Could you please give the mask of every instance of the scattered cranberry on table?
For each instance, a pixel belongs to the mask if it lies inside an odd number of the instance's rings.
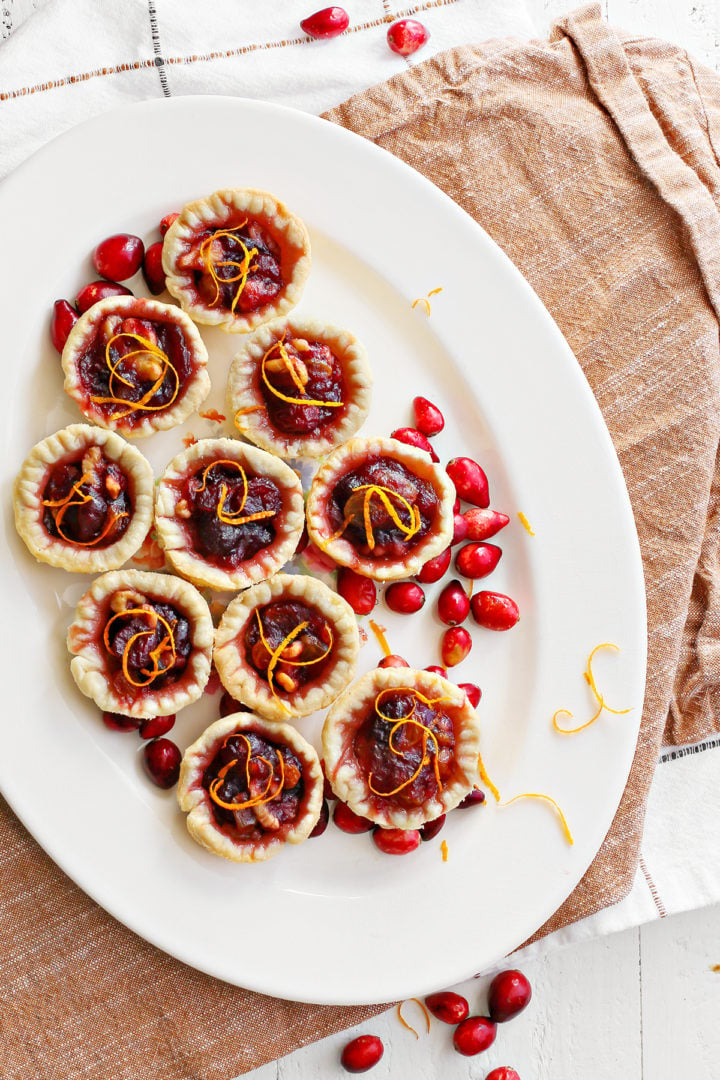
[[[425,594],[420,585],[410,582],[395,582],[387,587],[384,596],[385,602],[392,612],[403,614],[413,614],[421,610],[425,603]]]
[[[451,991],[444,991],[428,995],[425,999],[425,1004],[432,1015],[439,1020],[450,1025],[456,1025],[469,1016],[469,1004],[463,996]]]
[[[333,815],[333,821],[335,825],[343,831],[350,834],[358,834],[368,832],[374,828],[374,823],[369,820],[354,813],[345,803],[338,801],[335,807]]]
[[[488,576],[496,567],[502,555],[502,549],[492,544],[481,542],[473,542],[462,547],[458,552],[455,558],[455,567],[462,576],[473,579],[478,579]]]
[[[162,260],[163,242],[159,241],[149,246],[145,253],[142,265],[143,277],[150,292],[154,295],[160,295],[166,289],[166,277],[163,269]]]
[[[513,1068],[506,1066],[501,1066],[491,1071],[484,1080],[521,1080],[520,1076]]]
[[[446,668],[438,665],[431,665],[424,668],[424,670],[438,675],[444,678],[447,678],[447,672]]]
[[[391,434],[391,438],[413,447],[423,450],[429,454],[433,462],[439,462],[439,458],[429,441],[420,431],[409,427],[395,429]]]
[[[50,328],[51,340],[56,350],[61,353],[72,329],[79,317],[78,313],[67,300],[61,299],[54,302]]]
[[[447,630],[443,635],[441,642],[441,658],[445,667],[454,667],[461,663],[469,654],[472,648],[472,637],[467,630],[459,626],[454,626]]]
[[[430,821],[424,823],[419,829],[421,841],[430,841],[440,832],[444,825],[446,820],[446,814],[441,814],[440,816]]]
[[[355,613],[359,615],[365,615],[373,611],[377,601],[377,590],[373,580],[362,576],[351,569],[343,567],[339,569],[337,579],[337,591],[347,602]]]
[[[457,579],[452,579],[442,590],[438,598],[437,609],[438,616],[442,622],[449,626],[454,626],[463,622],[470,612],[471,603],[461,582]]]
[[[471,607],[474,620],[484,628],[497,631],[505,631],[515,626],[519,619],[519,610],[517,604],[509,597],[503,594],[487,591],[482,591],[472,596]]]
[[[410,56],[425,45],[429,38],[429,33],[425,26],[417,20],[409,19],[402,19],[390,26],[387,33],[388,45],[392,51],[402,56]]]
[[[123,732],[138,730],[142,721],[135,718],[116,713],[104,711],[102,714],[103,723],[111,730]]]
[[[453,1043],[456,1050],[466,1056],[473,1056],[485,1050],[496,1040],[496,1025],[490,1018],[481,1016],[470,1016],[460,1022],[453,1033]]]
[[[164,237],[169,229],[179,216],[180,213],[174,212],[166,215],[161,219],[159,226],[159,230],[162,236]]]
[[[146,773],[155,784],[164,789],[169,789],[177,783],[182,755],[180,750],[173,741],[160,737],[146,743],[143,749],[143,761]]]
[[[467,539],[474,541],[480,541],[488,539],[495,535],[509,523],[509,516],[488,508],[474,507],[463,514],[467,524]]]
[[[115,234],[102,241],[94,250],[92,260],[96,270],[101,277],[112,282],[118,282],[126,280],[134,275],[141,268],[145,251],[143,242],[139,237],[129,234]]]
[[[139,733],[140,737],[147,740],[152,739],[165,734],[173,728],[176,718],[175,714],[161,716],[144,719],[139,722]]]
[[[476,684],[467,682],[458,684],[459,689],[464,691],[472,707],[476,709],[479,704],[482,694],[481,688]]]
[[[386,854],[395,855],[404,855],[416,850],[420,843],[420,830],[414,829],[405,830],[396,828],[386,829],[377,828],[373,830],[372,839],[379,850]]]
[[[530,983],[524,974],[516,969],[508,969],[497,974],[491,982],[488,992],[488,1005],[491,1018],[498,1024],[512,1019],[525,1009],[531,1000],[532,994]]]
[[[426,398],[419,396],[414,398],[413,405],[415,420],[415,428],[425,436],[431,437],[443,430],[445,422],[441,410]]]
[[[342,1066],[349,1072],[357,1073],[367,1071],[379,1062],[383,1055],[384,1049],[382,1041],[379,1037],[371,1035],[361,1035],[349,1042],[342,1051],[341,1060]]]
[[[453,519],[453,536],[451,542],[451,547],[466,540],[468,535],[468,526],[465,517],[461,514],[455,512]]]
[[[489,485],[487,477],[484,471],[478,463],[467,457],[457,457],[448,462],[446,470],[456,489],[459,499],[485,509],[489,506]]]
[[[418,580],[424,584],[428,584],[433,583],[441,579],[447,571],[449,567],[452,555],[451,549],[449,546],[446,550],[424,564],[416,576]]]
[[[485,800],[485,794],[481,789],[475,788],[457,805],[456,809],[460,810],[470,808],[484,804]]]
[[[340,6],[331,6],[317,11],[300,22],[301,29],[312,38],[319,39],[328,39],[336,37],[345,31],[349,24],[349,14]]]
[[[76,298],[76,307],[80,314],[84,314],[88,310],[96,303],[109,297],[132,296],[132,291],[125,286],[114,282],[101,280],[89,283],[81,289]]]
[[[396,654],[391,654],[382,658],[377,665],[378,668],[387,668],[410,667],[409,663],[402,657]]]

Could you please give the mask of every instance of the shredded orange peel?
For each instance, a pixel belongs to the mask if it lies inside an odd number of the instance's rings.
[[[122,659],[122,668],[123,674],[128,683],[137,688],[147,687],[157,678],[171,669],[175,665],[176,654],[173,630],[167,620],[157,612],[148,608],[135,607],[114,614],[106,623],[103,634],[103,641],[107,650],[112,651],[109,637],[110,629],[115,620],[138,614],[151,620],[151,626],[132,635],[124,647]],[[141,674],[148,676],[145,682],[139,682],[133,679],[129,671],[129,660],[132,647],[139,638],[154,635],[158,621],[167,633],[149,654],[153,665],[152,670],[141,668]],[[161,667],[159,662],[162,654],[169,651],[170,655],[170,662]]]
[[[232,525],[240,525],[276,516],[276,511],[271,510],[261,511],[243,516],[243,511],[248,495],[248,487],[247,476],[241,464],[230,459],[218,459],[209,464],[203,471],[201,485],[197,490],[198,494],[207,488],[208,474],[215,466],[224,465],[234,467],[239,471],[243,486],[243,493],[239,508],[235,511],[225,511],[225,501],[228,495],[228,486],[222,481],[220,485],[220,495],[216,511],[218,519],[224,523]]]
[[[613,708],[606,703],[603,696],[598,690],[592,668],[592,662],[597,652],[602,649],[610,649],[616,652],[620,651],[619,647],[611,642],[602,642],[593,649],[588,658],[586,668],[582,675],[588,684],[598,704],[596,711],[588,721],[574,728],[564,728],[559,725],[558,720],[560,716],[566,716],[571,720],[574,715],[570,710],[562,708],[553,713],[552,723],[554,728],[558,733],[566,735],[576,734],[592,725],[599,717],[604,710],[615,715],[624,715],[630,712],[632,708],[620,709]]]
[[[523,526],[530,536],[535,536],[535,533],[531,526],[527,517],[522,511],[518,511],[517,515],[520,522]]]
[[[308,620],[297,624],[275,649],[269,644],[266,638],[259,609],[256,609],[255,613],[261,641],[270,656],[267,672],[268,685],[272,694],[286,712],[292,716],[293,712],[286,702],[281,699],[274,684],[274,675],[277,664],[282,663],[292,667],[301,667],[310,666],[321,662],[329,656],[334,644],[334,638],[329,624],[325,624],[329,639],[325,652],[311,660],[301,661],[283,657],[283,652],[309,625]]]
[[[265,353],[261,362],[261,377],[264,384],[274,396],[287,403],[296,405],[338,408],[344,405],[344,401],[326,401],[307,397],[304,383],[293,359],[289,354],[282,339],[274,343]],[[266,370],[266,365],[272,353],[277,349],[283,364],[302,397],[298,398],[291,397],[286,395],[273,386],[268,377]]]
[[[423,304],[425,308],[428,318],[431,314],[431,310],[430,297],[438,294],[442,292],[442,287],[436,287],[427,293],[425,297],[421,297],[417,298],[412,302],[411,307],[413,309],[419,304]]]
[[[108,383],[109,397],[91,396],[89,400],[95,404],[107,404],[127,406],[126,411],[115,413],[114,420],[123,419],[137,411],[152,412],[165,410],[174,403],[179,393],[180,381],[178,373],[165,352],[156,344],[141,335],[128,332],[121,332],[111,336],[106,343],[105,352],[105,359],[110,375]],[[137,384],[128,379],[119,372],[120,365],[134,358],[149,354],[159,360],[162,366],[161,372],[150,387],[136,403],[115,393],[113,385],[115,379],[131,389],[137,389]],[[153,406],[149,403],[162,386],[166,377],[171,372],[175,385],[170,400],[162,404]],[[112,344],[121,339],[130,339],[138,342],[141,347],[119,356],[114,362],[111,355]]]
[[[402,1014],[402,1009],[408,1002],[404,1001],[399,1003],[396,1008],[398,1019],[403,1027],[414,1034],[416,1039],[419,1039],[419,1034],[415,1028],[406,1021]],[[426,1033],[429,1034],[431,1024],[429,1012],[424,1004],[417,998],[410,998],[409,1001],[415,1003],[423,1013],[426,1027]]]
[[[558,803],[551,797],[545,794],[528,792],[519,794],[507,801],[499,804],[502,807],[506,807],[522,799],[534,799],[544,801],[550,804],[555,811],[559,819],[565,838],[570,845],[574,845],[574,839],[565,816]]]
[[[103,541],[114,526],[117,521],[129,515],[126,511],[117,511],[111,508],[108,514],[106,523],[99,535],[88,541],[75,540],[64,533],[62,527],[62,523],[66,513],[70,508],[84,505],[92,499],[92,495],[82,491],[82,485],[91,481],[91,475],[86,473],[72,486],[70,492],[60,500],[43,500],[43,506],[48,507],[51,511],[55,526],[61,539],[69,544],[80,547],[92,547]]]
[[[278,749],[274,747],[279,768],[279,779],[274,791],[271,793],[274,776],[274,768],[271,762],[262,755],[257,755],[255,760],[263,763],[269,771],[269,775],[264,791],[243,801],[226,802],[217,794],[218,790],[222,785],[227,774],[239,761],[236,757],[218,771],[218,776],[210,783],[209,792],[211,798],[218,806],[234,812],[272,801],[278,797],[283,790],[285,778],[284,769],[284,758]],[[239,737],[245,741],[247,748],[247,754],[245,763],[246,785],[247,791],[251,792],[250,765],[252,757],[252,748],[248,738],[242,733],[238,732],[235,737]],[[222,746],[227,746],[227,738]]]
[[[380,791],[374,787],[372,782],[373,772],[368,775],[368,789],[380,797],[391,797],[413,783],[425,766],[432,763],[438,791],[443,791],[443,786],[439,771],[439,746],[436,735],[428,726],[413,718],[418,700],[429,706],[449,700],[446,696],[430,699],[412,687],[389,687],[379,692],[375,700],[375,710],[380,717],[393,725],[388,738],[388,746],[391,752],[400,758],[404,757],[403,751],[395,747],[393,743],[396,732],[402,727],[408,724],[422,731],[422,751],[419,764],[411,776],[391,791]],[[382,711],[381,702],[383,695],[396,692],[414,695],[411,711],[406,716],[399,719],[389,716]],[[431,758],[427,751],[428,740],[432,740],[436,752]]]
[[[490,778],[487,772],[481,755],[478,752],[478,772],[482,781],[490,790],[496,802],[500,803],[500,795],[498,790]]]
[[[251,266],[252,259],[259,254],[256,247],[248,248],[241,236],[234,235],[247,224],[247,218],[241,224],[231,229],[217,231],[203,241],[200,247],[200,254],[206,270],[215,286],[215,296],[208,306],[212,307],[220,300],[220,285],[239,283],[231,304],[230,311],[234,314],[239,299],[246,285],[248,274],[257,268]],[[214,242],[226,238],[231,240],[242,249],[243,255],[241,262],[222,258],[215,260],[212,249]],[[228,277],[219,277],[216,271],[222,267],[237,269],[238,273]]]
[[[442,857],[442,862],[448,862],[448,857],[449,851],[447,843],[444,839],[440,846]]]
[[[383,652],[386,657],[392,655],[392,650],[391,650],[385,635],[385,628],[381,626],[373,620],[369,618],[368,622]]]
[[[375,539],[372,529],[371,502],[374,497],[379,498],[391,519],[404,535],[406,541],[411,540],[421,528],[421,517],[417,505],[411,505],[408,500],[390,488],[374,484],[364,484],[354,488],[345,509],[351,501],[355,492],[364,491],[362,511],[367,545],[371,552],[375,547]],[[357,516],[357,511],[353,509],[350,513],[346,512],[343,525],[325,541],[326,545],[338,539]],[[396,499],[409,516],[409,524],[405,524],[400,518],[396,509],[392,504],[391,498]]]

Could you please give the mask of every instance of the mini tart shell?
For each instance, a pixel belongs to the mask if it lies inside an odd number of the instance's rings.
[[[154,485],[152,469],[141,453],[113,432],[89,425],[77,424],[63,429],[36,444],[22,465],[14,485],[14,510],[17,531],[34,557],[39,561],[76,573],[96,573],[120,568],[140,548],[152,524]],[[119,465],[128,478],[133,510],[129,526],[115,543],[102,547],[86,547],[72,544],[50,534],[43,523],[45,508],[43,502],[44,490],[54,467],[66,461],[75,461],[93,446],[99,447],[107,459]]]
[[[157,484],[155,517],[158,542],[164,550],[168,562],[177,573],[196,584],[220,590],[240,590],[263,580],[276,572],[294,555],[304,527],[304,501],[301,483],[297,475],[288,465],[264,451],[235,439],[218,438],[201,440],[171,460]],[[268,478],[276,483],[282,495],[283,508],[274,520],[277,535],[269,546],[257,552],[234,570],[226,570],[209,562],[205,557],[190,546],[190,538],[183,519],[176,514],[176,507],[181,495],[182,482],[205,466],[222,459],[236,461],[254,475]]]
[[[138,718],[173,714],[200,697],[209,678],[214,629],[207,603],[191,584],[174,576],[134,570],[111,571],[96,579],[78,604],[75,618],[68,631],[67,646],[73,657],[70,665],[71,673],[79,689],[102,710]],[[157,600],[171,604],[189,620],[191,649],[187,665],[177,681],[153,692],[150,688],[134,689],[121,676],[113,678],[109,669],[102,637],[110,609],[111,598],[119,591],[135,590],[151,601]],[[121,693],[122,682],[127,688],[127,693]]]
[[[237,188],[221,190],[185,205],[165,236],[163,247],[163,268],[166,275],[166,287],[193,320],[202,324],[214,325],[227,332],[244,333],[288,311],[299,302],[310,268],[310,240],[304,223],[273,195],[262,190]],[[194,246],[198,234],[209,227],[221,229],[229,225],[232,220],[243,215],[256,220],[267,229],[281,249],[281,263],[285,284],[273,301],[247,314],[233,314],[230,310],[208,306],[198,295],[192,268],[188,267],[187,260]]]
[[[426,452],[390,438],[355,438],[335,450],[317,472],[308,495],[306,511],[308,534],[316,546],[341,566],[346,566],[365,576],[381,581],[393,580],[416,574],[426,562],[438,555],[451,544],[453,533],[453,507],[456,495],[454,485],[442,468],[433,463]],[[390,458],[400,462],[421,479],[431,484],[439,500],[435,519],[429,531],[399,559],[376,559],[360,554],[351,542],[342,536],[331,540],[334,530],[329,519],[328,506],[334,488],[344,475],[371,459]]]
[[[210,390],[210,379],[207,371],[208,353],[197,329],[189,318],[175,306],[152,300],[130,296],[109,297],[95,304],[80,317],[70,332],[62,353],[62,366],[65,373],[64,389],[88,419],[103,427],[133,438],[150,436],[155,431],[168,429],[182,423],[204,401]],[[193,373],[172,404],[160,411],[146,413],[135,423],[129,424],[122,419],[114,420],[93,404],[80,376],[78,362],[92,344],[104,319],[113,315],[175,324],[180,327],[192,358]]]
[[[325,455],[354,435],[367,417],[371,401],[372,375],[364,348],[350,332],[324,323],[316,319],[291,317],[284,320],[277,320],[262,327],[245,342],[242,351],[236,355],[230,369],[227,392],[229,409],[241,434],[257,445],[283,458],[304,457],[316,458]],[[346,402],[337,421],[330,420],[315,435],[287,435],[275,427],[266,407],[261,374],[261,364],[264,356],[286,332],[289,339],[302,338],[327,345],[339,361],[344,377]]]
[[[359,650],[359,637],[356,618],[348,603],[321,581],[305,575],[277,574],[269,580],[253,587],[231,601],[221,619],[216,634],[214,661],[223,686],[235,698],[275,723],[289,720],[290,716],[306,716],[331,704],[353,678]],[[291,695],[277,688],[277,697],[273,695],[268,684],[247,660],[244,638],[246,630],[257,609],[280,599],[298,600],[315,609],[332,625],[334,661],[323,669],[321,685],[310,681]]]
[[[478,777],[478,756],[480,752],[480,734],[479,721],[463,690],[434,673],[404,668],[377,668],[368,673],[346,690],[329,711],[322,730],[322,750],[327,776],[335,794],[357,814],[373,821],[382,827],[405,829],[417,828],[456,807],[472,789]],[[393,806],[389,801],[386,807],[379,808],[352,748],[353,736],[365,720],[378,694],[384,689],[414,688],[430,699],[443,697],[442,709],[453,716],[456,739],[455,760],[461,776],[446,785],[436,795],[414,810]]]
[[[246,713],[235,713],[216,721],[186,750],[181,763],[177,794],[180,809],[189,814],[186,820],[189,833],[199,844],[214,853],[234,862],[256,862],[263,861],[279,853],[285,843],[297,844],[308,838],[319,818],[323,799],[323,775],[316,751],[294,728],[286,724],[269,724],[260,717]],[[202,786],[203,772],[228,735],[247,730],[259,733],[274,743],[281,743],[289,747],[301,762],[305,792],[300,814],[292,827],[283,826],[276,832],[268,831],[261,839],[248,841],[234,840],[217,824],[212,811],[210,796]]]

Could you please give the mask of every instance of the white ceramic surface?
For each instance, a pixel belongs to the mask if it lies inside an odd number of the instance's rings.
[[[570,893],[602,842],[620,798],[633,754],[642,705],[645,663],[644,595],[638,545],[624,483],[606,428],[582,373],[555,325],[522,277],[476,224],[425,179],[371,144],[306,114],[237,99],[184,98],[131,106],[74,129],[38,153],[0,186],[0,228],[4,237],[0,297],[3,320],[2,473],[7,551],[2,572],[4,605],[2,665],[7,702],[1,720],[0,788],[24,823],[63,869],[114,916],[165,951],[219,978],[277,996],[329,1003],[389,1001],[453,983],[492,963],[530,935]],[[314,266],[299,310],[350,327],[366,345],[376,378],[373,408],[363,431],[380,434],[411,422],[411,399],[421,393],[442,405],[448,424],[435,443],[443,460],[464,452],[482,461],[490,477],[493,505],[511,515],[511,525],[498,538],[504,557],[486,586],[515,596],[524,617],[509,635],[473,629],[474,649],[454,678],[481,683],[485,762],[504,799],[526,791],[545,792],[562,804],[576,840],[568,846],[550,807],[533,801],[453,815],[440,837],[406,859],[383,856],[366,836],[348,837],[335,829],[258,867],[239,867],[214,858],[189,840],[172,794],[153,789],[141,772],[137,737],[109,732],[69,678],[65,630],[88,579],[34,563],[13,531],[11,481],[31,445],[79,416],[63,392],[59,361],[47,339],[48,312],[55,297],[71,297],[93,274],[88,253],[105,234],[126,229],[153,240],[158,219],[187,200],[226,185],[268,188],[306,220],[313,241]],[[549,726],[555,708],[569,707],[582,719],[593,705],[581,675],[590,648],[611,639],[622,651],[597,658],[597,678],[611,705],[633,709],[627,716],[607,716],[576,738],[561,738]],[[393,648],[419,666],[439,662],[433,585],[424,612],[409,619],[376,609]],[[158,472],[191,430],[198,438],[219,433],[217,423],[194,417],[179,429],[138,443]],[[217,331],[203,332],[210,350],[213,391],[205,407],[224,409],[224,375],[237,342]],[[208,696],[180,716],[172,737],[185,747],[216,714],[218,699]],[[380,651],[371,635],[361,654],[361,672],[375,665]],[[410,303],[438,286],[430,316]],[[298,723],[316,741],[321,716]],[[521,509],[535,528],[531,538],[517,521]],[[441,861],[440,839],[448,841],[449,861]]]

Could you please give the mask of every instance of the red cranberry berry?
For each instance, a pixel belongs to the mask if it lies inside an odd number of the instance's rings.
[[[433,462],[439,462],[439,458],[434,449],[426,437],[418,430],[409,427],[405,427],[394,430],[391,434],[391,438],[410,446],[423,450],[429,454]]]
[[[445,824],[446,814],[441,814],[440,816],[431,821],[425,822],[419,829],[421,841],[428,841],[434,838],[441,830]]]
[[[115,282],[105,281],[94,281],[83,287],[77,295],[76,306],[81,315],[99,301],[110,297],[127,296],[134,295],[129,288]]]
[[[420,832],[416,829],[405,830],[392,828],[388,829],[375,828],[373,832],[373,841],[380,851],[392,855],[403,855],[416,850],[420,842]]]
[[[425,1004],[432,1015],[446,1024],[455,1025],[464,1020],[469,1014],[469,1004],[463,996],[451,991],[444,991],[428,995],[425,999]]]
[[[320,814],[318,821],[310,833],[308,838],[314,838],[323,834],[327,827],[329,819],[329,808],[327,800],[323,798]]]
[[[330,801],[334,801],[338,798],[334,793],[329,780],[328,779],[324,759],[320,759],[321,770],[322,770],[324,781],[323,795],[325,800]]]
[[[387,587],[384,596],[385,602],[392,612],[404,614],[413,614],[419,611],[425,604],[425,594],[420,585],[410,582],[396,582]]]
[[[173,787],[178,781],[182,754],[176,744],[170,740],[163,738],[157,738],[145,744],[143,751],[143,762],[149,778],[158,786],[165,789]]]
[[[301,29],[312,38],[319,39],[328,39],[333,38],[344,32],[349,24],[349,14],[340,6],[331,6],[317,11],[300,22]]]
[[[447,672],[446,668],[441,666],[435,665],[430,665],[425,668],[426,671],[436,674],[444,678],[447,678]]]
[[[424,584],[434,583],[442,578],[449,568],[452,553],[449,547],[445,551],[424,564],[416,576],[418,580]]]
[[[342,1051],[341,1064],[346,1071],[356,1073],[367,1071],[378,1063],[383,1055],[384,1047],[380,1038],[372,1035],[361,1035],[348,1043]]]
[[[487,1049],[494,1042],[496,1035],[496,1025],[489,1017],[477,1016],[464,1018],[456,1028],[453,1035],[453,1043],[456,1050],[466,1056],[473,1056]]]
[[[343,567],[339,569],[337,580],[337,591],[347,602],[355,613],[359,615],[369,614],[374,608],[377,601],[377,590],[373,580],[362,576],[351,569]]]
[[[472,638],[468,631],[460,626],[454,626],[447,630],[443,635],[441,642],[441,658],[445,667],[454,667],[463,661],[468,655],[472,647]]]
[[[483,791],[475,787],[458,805],[455,809],[467,809],[484,804],[485,800],[485,795]]]
[[[491,509],[478,507],[466,511],[464,515],[467,525],[467,539],[475,541],[479,541],[488,539],[495,535],[509,523],[509,516]]]
[[[164,237],[169,229],[179,217],[179,213],[175,212],[166,215],[160,220],[159,230],[162,236]]]
[[[409,667],[408,661],[396,654],[390,654],[390,655],[383,657],[377,665],[378,668],[388,668]]]
[[[462,576],[474,579],[482,578],[489,575],[496,567],[502,555],[502,550],[495,545],[481,542],[473,542],[462,547],[455,557],[455,567]]]
[[[354,813],[345,803],[338,801],[334,809],[333,818],[334,824],[343,831],[350,834],[357,834],[367,832],[375,828],[374,823],[365,818]]]
[[[145,253],[142,265],[143,276],[148,288],[153,295],[160,295],[166,289],[166,279],[162,263],[163,242],[159,241],[149,246]]]
[[[455,487],[459,498],[476,506],[484,508],[489,507],[489,486],[486,474],[479,464],[472,459],[465,457],[459,457],[451,460],[446,466],[446,470]]]
[[[413,405],[416,429],[426,436],[431,437],[439,433],[444,427],[445,421],[442,413],[438,407],[424,397],[419,396],[414,398]]]
[[[495,1023],[502,1023],[512,1019],[525,1009],[531,1000],[532,994],[530,983],[524,974],[516,969],[508,969],[497,974],[491,982],[488,992],[488,1006],[490,1015]]]
[[[482,694],[481,688],[476,684],[467,682],[458,684],[458,687],[464,691],[472,707],[476,709],[479,704]]]
[[[307,529],[307,525],[303,525],[303,530],[297,545],[295,552],[295,556],[300,555],[307,547],[309,543],[309,535]]]
[[[437,610],[438,616],[442,622],[449,626],[454,626],[463,622],[469,614],[471,604],[466,592],[459,580],[454,579],[443,588],[438,598]]]
[[[468,535],[468,527],[465,517],[461,514],[455,513],[453,520],[453,536],[450,544],[453,546],[466,540]]]
[[[143,721],[138,719],[120,714],[105,711],[102,715],[103,723],[111,730],[125,732],[138,729]]]
[[[133,276],[141,267],[145,251],[143,242],[139,237],[129,234],[115,234],[102,241],[94,250],[92,260],[96,270],[101,277],[107,280],[116,282],[125,280]]]
[[[502,1066],[492,1070],[487,1076],[485,1080],[521,1080],[520,1076],[513,1068],[506,1066]]]
[[[388,45],[392,51],[402,56],[409,56],[425,45],[429,38],[429,32],[423,24],[414,19],[402,19],[390,26],[387,33]]]
[[[140,722],[139,729],[140,737],[147,740],[152,739],[165,734],[173,728],[176,718],[175,714],[155,717],[145,719]]]
[[[72,329],[79,317],[77,312],[68,301],[61,299],[54,302],[50,328],[51,340],[58,353],[62,353],[65,344]]]
[[[473,617],[478,624],[485,628],[498,631],[505,631],[515,626],[519,619],[519,610],[517,605],[512,599],[505,595],[487,591],[482,591],[473,596],[471,603]]]

